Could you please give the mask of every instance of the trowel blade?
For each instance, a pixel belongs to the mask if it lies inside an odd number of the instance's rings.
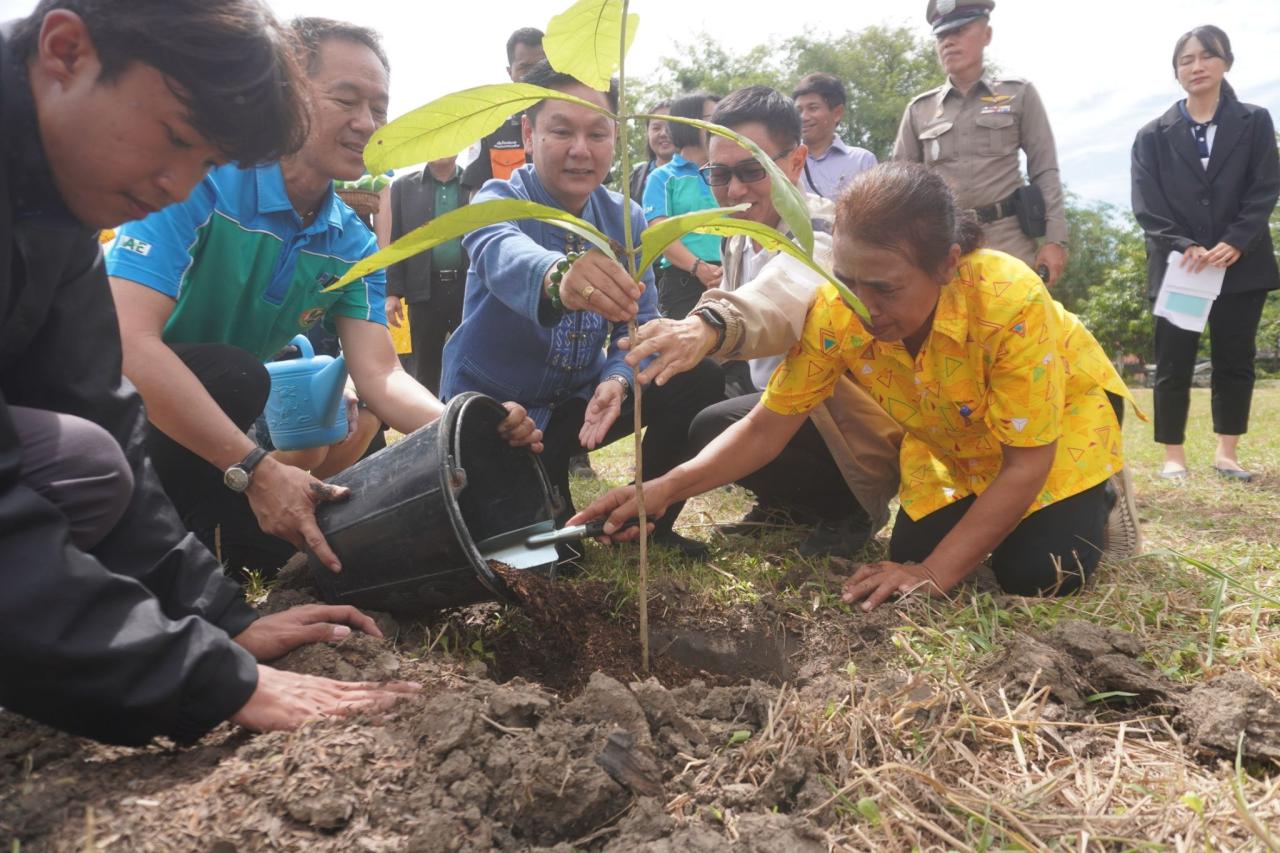
[[[485,561],[496,561],[517,569],[527,569],[554,564],[558,558],[558,553],[554,543],[543,545],[530,545],[528,541],[530,537],[555,531],[554,520],[546,520],[491,537],[477,543],[477,547]]]

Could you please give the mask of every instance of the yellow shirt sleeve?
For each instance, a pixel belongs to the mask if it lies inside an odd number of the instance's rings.
[[[1000,444],[1016,447],[1034,447],[1048,445],[1062,436],[1066,383],[1061,353],[1063,332],[1057,313],[1051,308],[1049,295],[1041,286],[1031,292],[1025,305],[998,334],[989,375],[987,424]]]
[[[807,414],[832,394],[839,379],[847,369],[843,349],[853,314],[840,298],[837,291],[830,284],[820,287],[807,315],[801,338],[774,372],[762,397],[762,404],[771,411],[784,415]]]

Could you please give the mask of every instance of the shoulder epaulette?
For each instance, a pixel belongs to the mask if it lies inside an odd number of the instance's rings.
[[[913,105],[917,102],[929,97],[936,96],[943,87],[940,85],[921,93],[914,97],[909,103],[909,105]]]

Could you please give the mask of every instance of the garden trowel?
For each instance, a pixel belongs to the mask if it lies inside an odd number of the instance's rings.
[[[554,564],[558,558],[556,545],[600,536],[603,532],[604,520],[599,519],[584,525],[577,525],[555,530],[553,520],[546,520],[482,540],[476,545],[484,559],[500,562],[516,569],[527,569]],[[633,520],[628,526],[635,526]]]

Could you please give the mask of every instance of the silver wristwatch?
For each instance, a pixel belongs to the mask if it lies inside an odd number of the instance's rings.
[[[244,493],[251,484],[253,472],[256,467],[267,454],[265,449],[258,447],[253,450],[241,461],[231,466],[224,471],[224,484],[235,493]]]

